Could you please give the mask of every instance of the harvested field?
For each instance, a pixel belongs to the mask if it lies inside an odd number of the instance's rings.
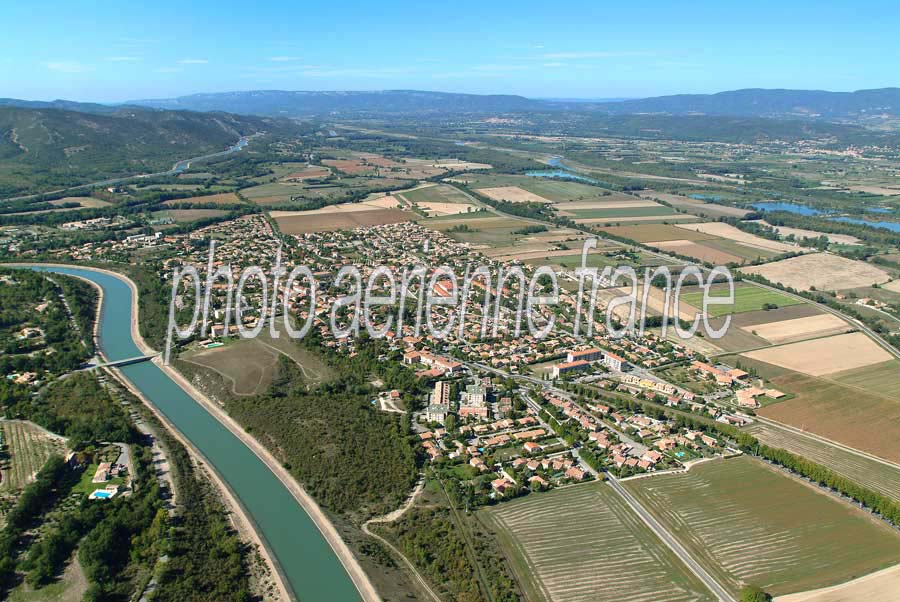
[[[346,211],[327,213],[303,212],[271,212],[281,231],[285,234],[301,234],[314,232],[349,229],[409,221],[415,218],[414,214],[396,209],[382,209],[371,207],[354,211]]]
[[[730,263],[742,263],[744,258],[689,240],[671,240],[669,241],[649,242],[648,245],[659,249],[665,251],[684,256],[690,257],[698,261],[711,263],[717,265],[726,265]]]
[[[883,283],[888,281],[890,277],[884,270],[865,262],[847,259],[839,256],[825,253],[813,253],[758,266],[742,268],[743,272],[761,275],[770,281],[799,290],[809,290],[812,286],[819,290],[840,290],[868,286],[874,283]]]
[[[882,285],[881,284],[882,288],[886,289],[892,292],[900,293],[900,280],[893,280],[890,282],[886,283]]]
[[[655,517],[670,529],[708,571],[735,594],[744,583],[755,583],[774,594],[783,594],[839,584],[860,575],[879,570],[900,562],[900,535],[867,513],[756,459],[740,457],[700,464],[685,473],[632,480],[624,484]]]
[[[722,222],[703,222],[687,225],[679,225],[678,227],[722,238],[748,246],[756,248],[778,252],[777,253],[798,251],[798,246],[776,241],[774,241],[754,235]]]
[[[455,215],[459,214],[472,212],[478,209],[475,205],[459,203],[437,202],[419,202],[418,207],[424,210],[431,216]]]
[[[371,200],[367,200],[362,203],[363,205],[387,209],[400,207],[401,204],[397,197],[386,195]]]
[[[857,454],[797,432],[775,425],[757,423],[743,429],[767,445],[784,449],[825,466],[848,479],[871,489],[900,503],[900,467],[893,466],[868,457]]]
[[[739,361],[745,369],[752,368],[761,376],[770,381],[775,388],[794,395],[792,399],[766,406],[757,411],[761,416],[800,429],[892,462],[900,463],[900,400],[865,388],[842,383],[831,377],[813,377],[743,356],[724,359],[730,362]]]
[[[661,224],[605,227],[598,229],[612,235],[629,239],[641,243],[649,243],[653,244],[660,241],[697,241],[717,238],[715,236],[698,232],[692,232],[673,225]]]
[[[560,211],[597,210],[620,208],[649,207],[662,207],[659,204],[649,200],[640,200],[633,197],[621,198],[612,196],[610,197],[601,197],[597,199],[588,201],[575,201],[559,203],[554,204],[553,207]]]
[[[866,366],[890,360],[892,356],[863,333],[856,332],[826,338],[793,343],[773,348],[749,352],[744,356],[813,376],[820,376]]]
[[[32,481],[39,470],[52,454],[64,455],[66,450],[66,442],[63,437],[50,433],[32,422],[16,420],[0,420],[0,433],[2,433],[2,440],[8,451],[10,457],[2,464],[0,484],[0,495],[14,493]]]
[[[242,202],[235,193],[221,193],[217,194],[181,199],[175,199],[164,202],[163,205],[168,206],[177,205],[181,203],[188,203],[224,205],[234,205]]]
[[[900,598],[900,564],[853,580],[840,585],[822,589],[777,597],[774,602],[854,602],[858,601],[875,602],[894,602]]]
[[[819,337],[837,334],[853,330],[853,327],[833,314],[827,313],[788,320],[744,326],[749,331],[773,344],[780,344],[798,341],[814,337]]]
[[[510,556],[511,564],[529,599],[559,602],[592,601],[671,602],[693,600],[714,600],[713,596],[645,526],[606,483],[591,483],[518,499],[478,513],[497,533],[502,546]]]
[[[550,203],[551,201],[538,195],[518,187],[509,186],[499,187],[478,189],[477,192],[492,199],[500,201],[517,202],[525,202]]]

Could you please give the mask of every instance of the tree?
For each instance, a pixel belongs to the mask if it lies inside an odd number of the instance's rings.
[[[754,585],[749,585],[742,588],[740,595],[740,602],[769,602],[772,600],[772,596],[759,587]]]

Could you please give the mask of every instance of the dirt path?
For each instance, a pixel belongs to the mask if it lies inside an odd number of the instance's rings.
[[[404,555],[392,544],[386,539],[370,530],[369,526],[373,524],[393,522],[397,520],[411,508],[423,490],[425,485],[425,479],[422,477],[411,495],[403,506],[383,516],[370,519],[363,524],[362,529],[365,534],[376,539],[400,558],[425,592],[427,592],[435,602],[441,602],[440,598],[434,591],[408,558]]]

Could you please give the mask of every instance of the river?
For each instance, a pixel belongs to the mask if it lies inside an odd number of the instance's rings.
[[[345,569],[313,521],[282,483],[250,449],[153,363],[147,361],[119,368],[123,374],[200,452],[229,486],[252,520],[283,574],[287,585],[301,602],[338,602],[360,600],[360,595]],[[132,289],[123,281],[109,274],[76,268],[33,266],[34,270],[49,271],[76,276],[92,281],[101,287],[104,295],[99,328],[99,344],[106,358],[111,361],[143,355],[131,334]]]

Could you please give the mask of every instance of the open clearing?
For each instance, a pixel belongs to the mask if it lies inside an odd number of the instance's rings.
[[[779,293],[751,285],[736,283],[734,289],[734,304],[714,304],[708,306],[708,313],[710,317],[718,317],[733,313],[739,313],[760,310],[768,304],[780,307],[800,304],[804,301],[785,296]],[[684,288],[680,299],[698,309],[702,309],[704,292],[696,287]],[[715,286],[710,290],[709,298],[727,296],[728,289],[724,287]]]
[[[32,422],[16,420],[1,420],[0,426],[3,442],[7,447],[10,456],[2,470],[2,481],[0,481],[0,494],[7,494],[17,491],[32,481],[39,470],[52,454],[65,454],[66,443],[64,438],[48,432]]]
[[[307,212],[272,212],[272,216],[276,221],[280,230],[285,234],[300,234],[334,230],[349,229],[409,221],[415,218],[414,214],[396,209],[382,209],[367,206],[363,209],[357,206],[356,210],[325,213]]]
[[[776,347],[748,352],[744,356],[812,376],[822,376],[892,360],[892,356],[863,333],[855,332],[829,337],[793,343]]]
[[[500,201],[521,202],[551,203],[551,201],[531,192],[512,186],[486,188],[477,190],[477,192],[492,199]]]
[[[75,202],[79,203],[79,206],[83,208],[98,208],[110,206],[112,203],[91,197],[65,197],[60,199],[49,201],[50,205],[59,206],[69,203]]]
[[[746,583],[755,583],[774,594],[783,594],[835,585],[900,562],[900,535],[867,513],[755,459],[741,457],[698,464],[685,473],[633,480],[623,483],[694,555],[714,577],[735,593]]]
[[[222,347],[188,353],[181,358],[185,361],[211,369],[220,375],[231,384],[231,392],[236,395],[245,396],[260,394],[268,388],[276,372],[280,355],[292,358],[309,383],[320,383],[330,377],[330,371],[321,360],[309,352],[301,348],[284,334],[276,340],[270,337],[267,330],[254,339],[240,339]]]
[[[678,227],[715,236],[756,248],[779,252],[790,252],[799,250],[797,246],[760,237],[741,230],[729,224],[721,222],[702,222],[688,225],[679,225]]]
[[[767,445],[787,450],[828,467],[840,475],[900,502],[900,469],[866,457],[855,454],[805,435],[796,433],[779,426],[757,423],[743,429]]]
[[[890,279],[889,275],[879,268],[865,262],[847,259],[839,256],[826,253],[814,253],[791,258],[767,264],[745,268],[741,271],[760,275],[771,281],[799,290],[809,290],[812,286],[819,290],[838,290],[868,286],[874,283],[884,283]]]
[[[529,599],[559,602],[582,601],[602,601],[659,602],[715,599],[708,591],[605,483],[590,483],[518,499],[479,513],[496,531],[503,547],[511,558],[511,564]]]
[[[817,315],[781,321],[744,326],[744,329],[749,331],[773,344],[780,344],[798,341],[806,338],[827,336],[845,332],[854,328],[846,322],[829,312]]]

